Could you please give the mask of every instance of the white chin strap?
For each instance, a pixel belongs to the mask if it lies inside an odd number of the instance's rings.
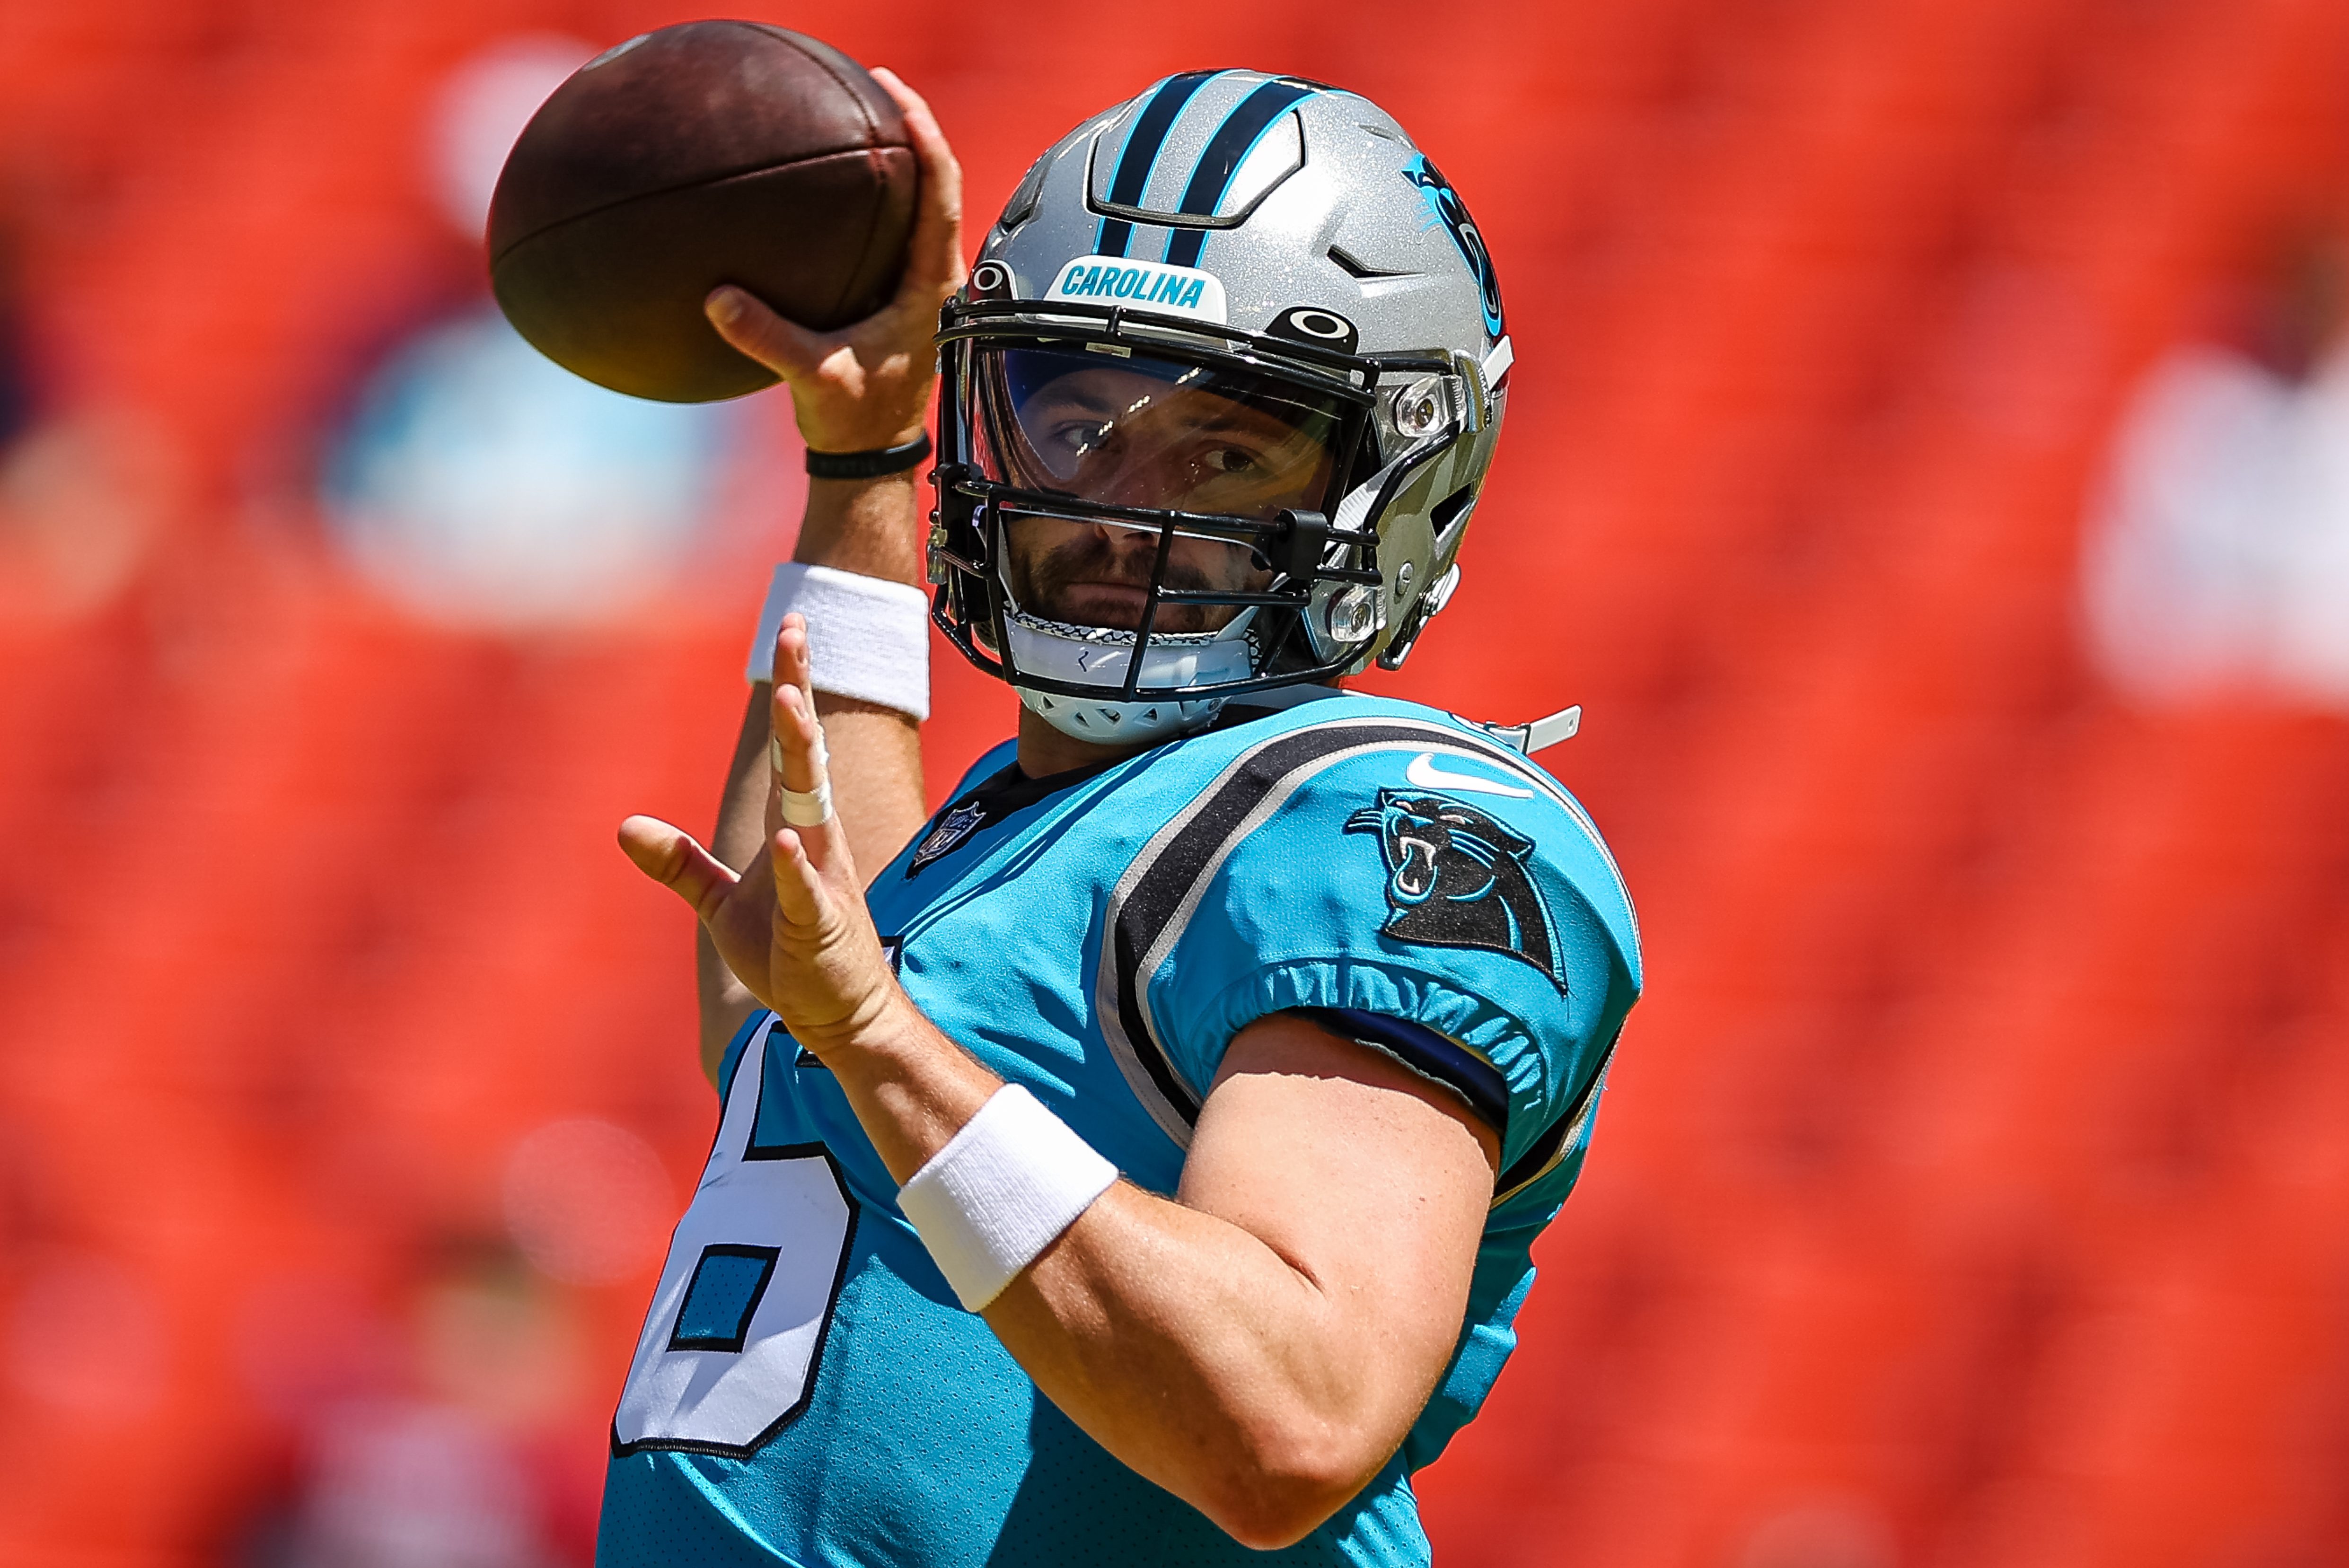
[[[1081,740],[1113,745],[1169,739],[1211,722],[1223,707],[1224,698],[1122,700],[1067,696],[1033,689],[1014,681],[1021,703],[1062,733]],[[1127,678],[1136,640],[1134,633],[1076,625],[1037,618],[1013,608],[1006,614],[1013,663],[1022,673],[1118,690]],[[1246,626],[1253,613],[1249,610],[1216,634],[1154,634],[1143,661],[1143,686],[1185,686],[1245,679],[1253,673]]]

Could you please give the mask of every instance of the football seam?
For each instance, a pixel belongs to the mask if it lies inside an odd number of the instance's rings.
[[[885,145],[878,147],[845,148],[744,169],[688,183],[667,186],[626,196],[564,218],[516,237],[491,255],[492,270],[522,246],[567,226],[633,203],[657,197],[700,190],[720,183],[819,161],[861,157],[870,160],[881,151],[895,150]],[[903,150],[913,154],[910,145]]]
[[[831,314],[838,315],[872,264],[874,243],[879,229],[885,203],[876,199],[870,207],[866,234],[860,243],[858,261],[833,303]],[[868,148],[864,154],[868,169],[876,176],[876,187],[885,192],[886,183],[877,148]],[[919,185],[917,172],[916,185],[917,201]]]
[[[747,166],[689,182],[636,192],[566,216],[515,238],[489,255],[492,269],[519,245],[565,224],[654,195],[700,188],[745,175],[858,151],[870,155],[889,146],[901,145],[914,152],[910,129],[904,144],[885,143],[879,139],[879,126],[862,92],[827,60],[805,46],[807,40],[787,29],[759,23],[739,22],[730,25],[762,34],[789,47],[833,80],[857,109],[864,129],[860,146],[844,146],[808,151],[785,161]],[[869,230],[864,249],[869,249],[872,235]]]
[[[878,126],[860,90],[835,69],[831,63],[807,48],[802,36],[783,28],[758,23],[742,23],[736,25],[764,33],[791,47],[834,80],[855,104],[864,123],[864,147],[868,151],[878,146]],[[909,132],[906,145],[910,148],[911,139]]]
[[[855,104],[864,125],[864,151],[869,170],[879,175],[880,129],[861,90],[840,73],[828,59],[806,46],[808,40],[788,29],[760,23],[737,24],[766,34],[792,48],[830,77]],[[870,211],[866,234],[860,245],[857,263],[833,302],[831,314],[839,314],[871,264],[873,245],[880,226],[883,204],[876,200]],[[910,127],[905,146],[913,150]],[[915,151],[918,193],[918,151]],[[872,80],[869,70],[864,72],[865,79]]]

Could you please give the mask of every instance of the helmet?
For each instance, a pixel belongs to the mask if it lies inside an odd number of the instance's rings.
[[[1229,696],[1400,664],[1458,583],[1456,554],[1494,452],[1511,356],[1493,263],[1459,196],[1392,119],[1357,95],[1295,77],[1221,69],[1179,73],[1081,126],[1043,154],[1017,187],[963,288],[942,311],[940,454],[928,556],[936,621],[968,658],[1014,685],[1025,704],[1070,736],[1112,743],[1163,739],[1206,723]]]

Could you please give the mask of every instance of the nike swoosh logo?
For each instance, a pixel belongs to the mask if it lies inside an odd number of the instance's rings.
[[[1415,787],[1433,789],[1449,789],[1524,799],[1535,798],[1536,791],[1506,784],[1479,776],[1447,771],[1436,766],[1433,752],[1423,752],[1412,760],[1404,771],[1407,781]]]

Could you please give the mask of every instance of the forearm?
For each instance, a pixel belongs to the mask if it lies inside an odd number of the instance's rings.
[[[869,702],[818,692],[815,701],[830,756],[835,805],[855,863],[874,872],[886,864],[923,822],[926,812],[918,726],[910,715]],[[863,481],[812,480],[793,560],[918,585],[922,578],[915,485],[911,473]],[[729,769],[710,848],[719,860],[740,872],[762,851],[769,776],[769,686],[754,683]],[[714,1083],[724,1047],[758,1003],[721,961],[705,932],[696,941],[701,1060]]]
[[[926,589],[922,542],[926,535],[918,520],[918,469],[871,480],[849,480],[810,479],[808,498],[792,560],[807,564],[822,565]]]
[[[855,862],[868,876],[886,864],[923,822],[926,813],[918,723],[911,715],[874,703],[817,691],[816,708],[824,731],[835,801]],[[916,475],[910,471],[867,480],[810,480],[809,499],[793,555],[794,561],[916,586],[925,586]],[[762,808],[763,793],[751,805],[753,812]]]
[[[770,687],[763,684],[753,686],[723,787],[710,851],[736,872],[746,871],[763,851],[763,828],[771,770],[768,759]],[[706,1077],[717,1083],[725,1047],[759,1005],[750,991],[720,958],[706,926],[696,924],[696,964],[699,1026],[699,1058]]]

